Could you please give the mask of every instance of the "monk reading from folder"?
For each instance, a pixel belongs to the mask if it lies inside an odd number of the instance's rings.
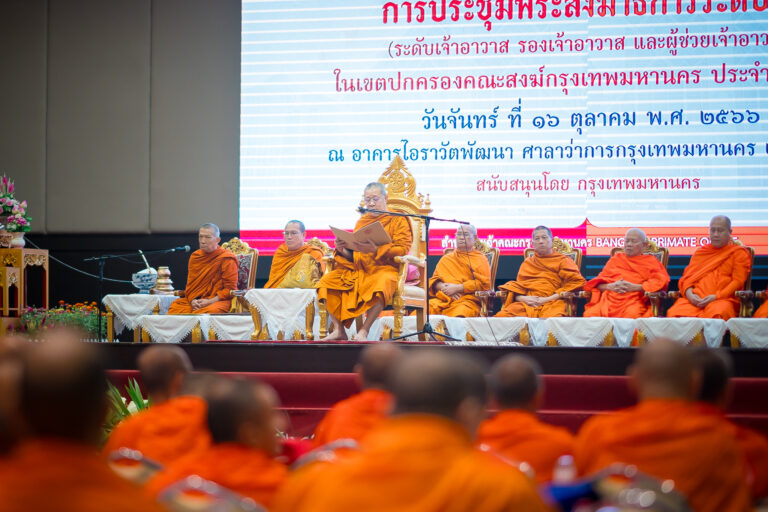
[[[443,256],[438,263],[429,284],[431,298],[429,302],[430,314],[437,314],[455,317],[475,317],[479,315],[480,309],[480,300],[473,294],[477,291],[490,290],[490,268],[487,257],[473,247],[477,236],[475,227],[471,225],[463,225],[457,229],[455,239],[456,249],[452,252]]]
[[[283,233],[285,242],[278,247],[273,257],[270,272],[269,279],[263,288],[313,288],[315,283],[320,276],[318,262],[322,262],[323,252],[319,247],[305,243],[305,226],[301,221],[291,220],[286,225]],[[313,279],[313,273],[318,275]]]
[[[220,230],[215,224],[205,223],[199,229],[199,239],[200,249],[192,253],[188,266],[188,274],[186,287],[180,298],[171,303],[167,314],[217,314],[229,312],[231,302],[230,291],[237,288],[238,264],[236,256],[228,250],[219,247],[220,237]]]
[[[367,312],[362,327],[354,338],[359,341],[366,340],[371,326],[385,306],[392,298],[397,287],[398,263],[394,257],[407,255],[413,242],[409,219],[399,216],[367,212],[357,221],[355,232],[378,221],[392,241],[378,246],[370,241],[355,244],[355,251],[343,240],[337,236],[335,243],[335,268],[318,282],[318,299],[324,301],[333,326],[331,332],[323,341],[348,339],[342,325],[349,327],[355,317]],[[365,208],[387,211],[387,194],[384,185],[378,182],[372,182],[365,187],[363,197]]]
[[[593,292],[584,312],[584,317],[605,317],[636,318],[653,316],[644,292],[656,292],[666,288],[670,280],[669,274],[659,260],[651,254],[642,254],[647,240],[645,234],[641,229],[633,228],[626,231],[624,250],[612,256],[598,276],[585,284],[585,290]]]
[[[520,267],[516,280],[508,282],[499,288],[509,292],[504,307],[495,316],[502,317],[527,316],[540,318],[566,316],[566,304],[562,299],[562,294],[576,290],[584,285],[585,280],[571,258],[553,250],[553,237],[550,229],[544,226],[539,226],[534,229],[532,236],[534,255],[524,260]]]
[[[742,289],[751,269],[751,259],[748,249],[734,244],[731,238],[731,220],[725,216],[715,216],[710,222],[709,231],[711,243],[696,250],[678,283],[678,287],[682,296],[668,309],[667,317],[689,317],[729,319],[738,315],[739,301],[733,293]]]

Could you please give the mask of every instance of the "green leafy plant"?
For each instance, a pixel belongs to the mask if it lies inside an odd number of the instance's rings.
[[[116,425],[125,418],[135,413],[149,408],[151,404],[149,398],[145,399],[139,385],[135,379],[130,379],[125,388],[126,393],[130,399],[128,403],[118,389],[107,379],[108,386],[107,395],[110,406],[102,430],[102,442],[105,442]]]
[[[107,333],[107,320],[102,317],[100,337],[97,332],[99,328],[99,311],[95,302],[87,303],[77,303],[73,305],[60,301],[58,307],[48,309],[42,308],[25,308],[20,316],[20,330],[33,337],[52,327],[63,326],[80,329],[86,332],[91,336],[100,339],[105,338]]]

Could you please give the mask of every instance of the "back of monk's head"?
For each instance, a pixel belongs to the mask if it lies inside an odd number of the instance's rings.
[[[358,362],[355,367],[355,372],[359,375],[363,389],[375,388],[380,389],[389,390],[391,380],[392,372],[394,368],[403,356],[402,350],[395,345],[390,343],[380,343],[366,346],[361,352]]]
[[[19,416],[19,397],[20,385],[23,367],[23,352],[29,344],[28,339],[17,336],[7,336],[0,339],[0,456],[8,453],[20,435],[22,423]]]
[[[490,374],[489,383],[490,392],[499,407],[506,409],[522,409],[535,410],[537,406],[537,401],[541,387],[540,377],[541,371],[540,365],[530,357],[522,355],[507,355],[496,362],[493,366]]]
[[[654,398],[669,398],[692,399],[694,391],[693,357],[691,351],[680,343],[664,339],[659,339],[639,349],[636,355],[634,364],[630,368],[630,374],[634,385],[641,399]]]
[[[699,385],[697,395],[698,400],[724,407],[727,400],[729,379],[733,376],[733,363],[729,354],[723,350],[698,347],[692,351],[694,362],[699,378]]]
[[[179,394],[185,378],[192,370],[192,365],[186,352],[178,346],[164,344],[151,346],[141,352],[137,362],[144,390],[151,396],[154,403],[159,403]]]
[[[482,419],[486,398],[486,384],[484,374],[485,367],[481,362],[468,356],[456,354],[441,350],[422,349],[410,352],[397,367],[394,372],[392,390],[395,397],[395,414],[423,413],[436,415],[459,421],[472,433]],[[476,417],[479,408],[480,417]]]
[[[96,444],[99,439],[101,426],[106,412],[106,373],[96,346],[80,341],[80,332],[59,329],[49,333],[41,343],[30,344],[24,352],[24,365],[21,380],[20,409],[30,435],[41,437],[54,437]]]
[[[271,454],[275,451],[277,443],[276,437],[277,395],[271,387],[261,382],[240,379],[218,378],[205,396],[208,405],[207,422],[214,443],[237,443],[265,450]]]

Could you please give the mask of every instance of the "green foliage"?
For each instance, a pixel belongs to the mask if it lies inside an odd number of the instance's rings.
[[[106,441],[114,427],[121,421],[127,417],[139,411],[147,409],[151,405],[149,399],[144,399],[143,394],[140,387],[135,379],[130,379],[125,389],[131,401],[128,404],[118,389],[107,379],[108,386],[107,397],[110,406],[102,428],[102,444]]]
[[[20,326],[22,331],[33,337],[52,327],[63,326],[84,330],[90,336],[100,339],[105,339],[107,332],[107,323],[106,318],[102,317],[101,326],[101,336],[97,336],[99,321],[99,311],[95,302],[87,303],[77,303],[73,305],[60,301],[58,307],[48,309],[42,308],[25,308],[20,316]]]

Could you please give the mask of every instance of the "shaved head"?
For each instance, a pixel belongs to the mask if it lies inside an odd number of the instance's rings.
[[[355,370],[360,376],[363,389],[374,388],[389,390],[393,368],[399,363],[403,356],[403,351],[395,345],[390,343],[382,343],[367,346],[362,351]]]
[[[714,221],[723,223],[727,228],[729,231],[732,229],[731,220],[730,218],[724,215],[719,215],[713,217],[710,222],[711,223]]]
[[[106,372],[95,346],[80,341],[80,332],[58,329],[49,333],[41,343],[30,344],[24,352],[24,364],[20,388],[20,409],[30,433],[35,436],[63,438],[93,444],[98,443],[102,423],[107,410],[106,385]]]
[[[634,235],[638,237],[644,242],[648,239],[645,233],[642,229],[636,228],[629,228],[625,234],[625,236]]]
[[[387,198],[387,192],[386,188],[384,184],[379,182],[372,182],[367,184],[364,189],[364,193],[370,190],[375,189],[377,193],[379,193],[382,197]]]
[[[704,347],[700,347],[693,350],[693,358],[695,366],[700,378],[698,393],[696,398],[699,400],[721,406],[724,406],[726,401],[729,381],[733,374],[733,362],[729,354],[725,351],[718,349],[712,349]]]
[[[396,369],[394,375],[393,392],[395,396],[395,414],[414,413],[422,413],[438,415],[456,420],[457,409],[464,400],[472,399],[484,404],[486,397],[486,385],[484,375],[484,365],[472,358],[443,351],[429,351],[410,353]]]
[[[220,237],[220,231],[219,227],[215,224],[211,223],[204,223],[198,228],[200,229],[204,229],[209,230],[213,233],[214,237]]]
[[[508,355],[497,361],[492,368],[489,381],[489,386],[491,394],[501,408],[508,409],[529,409],[534,404],[534,400],[541,386],[540,374],[542,369],[537,362],[528,356],[518,355]]]
[[[174,345],[163,344],[151,346],[141,352],[137,362],[140,375],[145,391],[151,395],[162,394],[174,395],[179,389],[172,389],[178,379],[180,385],[184,377],[192,371],[192,365],[186,352],[178,346]],[[180,380],[178,375],[182,376]]]
[[[659,339],[649,344],[644,346],[637,352],[634,364],[631,368],[631,374],[639,395],[641,399],[650,398],[668,398],[691,399],[693,390],[694,366],[692,354],[690,350],[682,344],[664,339]]]
[[[625,233],[624,247],[624,251],[627,256],[632,257],[640,255],[645,248],[646,241],[647,239],[645,233],[641,230],[637,228],[631,228]]]
[[[709,236],[712,246],[716,248],[720,248],[728,245],[731,240],[731,231],[732,233],[731,221],[727,216],[719,215],[712,218],[709,225]]]

